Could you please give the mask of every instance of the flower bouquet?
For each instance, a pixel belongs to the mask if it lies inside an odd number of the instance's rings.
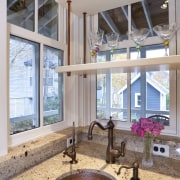
[[[132,132],[138,136],[144,138],[144,150],[142,162],[142,166],[147,167],[151,167],[153,165],[152,154],[152,146],[154,137],[160,135],[161,131],[162,130],[164,129],[164,125],[152,119],[148,118],[141,118],[140,117],[139,122],[134,122],[131,127],[131,132]]]

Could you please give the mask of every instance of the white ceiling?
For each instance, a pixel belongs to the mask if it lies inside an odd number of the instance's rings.
[[[71,0],[71,11],[76,14],[78,15],[82,15],[84,11],[85,12],[90,15],[96,14],[103,11],[116,8],[116,7],[120,7],[125,5],[137,2],[142,0]],[[67,5],[67,0],[57,0],[55,1],[59,2],[64,5]]]

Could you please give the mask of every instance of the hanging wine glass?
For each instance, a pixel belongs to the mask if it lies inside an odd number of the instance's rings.
[[[137,51],[137,53],[138,51],[137,58],[140,58],[140,52],[142,45],[142,44],[147,37],[148,37],[149,33],[150,32],[148,28],[143,28],[139,29],[133,28],[133,29],[129,34],[132,40],[135,42]]]
[[[119,34],[115,32],[111,32],[113,33],[106,34],[106,38],[108,46],[110,49],[111,56],[111,60],[113,60],[114,49],[117,47],[119,36]]]
[[[165,56],[168,56],[168,52],[167,51],[169,46],[169,42],[170,40],[178,29],[176,25],[177,24],[168,25],[170,24],[159,24],[161,25],[157,25],[153,27],[153,31],[160,37],[163,39],[163,43],[165,50]]]
[[[91,32],[90,31],[89,40],[90,52],[91,58],[91,62],[93,63],[97,62],[97,55],[100,49],[100,47],[102,44],[103,37],[104,35],[104,31],[100,30],[95,31]]]

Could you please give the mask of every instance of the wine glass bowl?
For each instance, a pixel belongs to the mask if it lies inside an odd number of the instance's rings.
[[[161,24],[157,25],[153,27],[153,31],[161,38],[163,39],[163,44],[165,48],[165,56],[168,56],[167,49],[169,45],[169,42],[170,40],[178,29],[179,28],[175,25],[177,24],[168,25],[170,24]]]
[[[129,33],[130,37],[134,42],[136,44],[136,48],[138,52],[138,54],[137,58],[140,58],[140,51],[143,41],[148,37],[149,33],[150,32],[148,28],[143,28],[139,29],[133,28],[131,32]]]
[[[112,56],[112,60],[113,58],[114,50],[117,46],[119,37],[119,34],[115,32],[110,33],[106,34],[106,36],[107,44],[110,49],[111,54]]]
[[[91,62],[94,62],[92,63],[96,62],[97,55],[98,51],[99,53],[100,47],[102,44],[104,33],[104,31],[100,30],[96,30],[98,31],[94,31],[90,32],[89,39],[89,43],[91,58]]]

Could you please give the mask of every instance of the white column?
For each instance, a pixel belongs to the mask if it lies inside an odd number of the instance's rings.
[[[3,155],[7,154],[8,150],[8,121],[9,123],[8,114],[8,69],[7,71],[8,65],[8,55],[7,39],[8,41],[7,34],[7,1],[0,1],[0,10],[1,14],[0,27],[0,57],[1,55],[0,64],[0,108],[0,156]]]

